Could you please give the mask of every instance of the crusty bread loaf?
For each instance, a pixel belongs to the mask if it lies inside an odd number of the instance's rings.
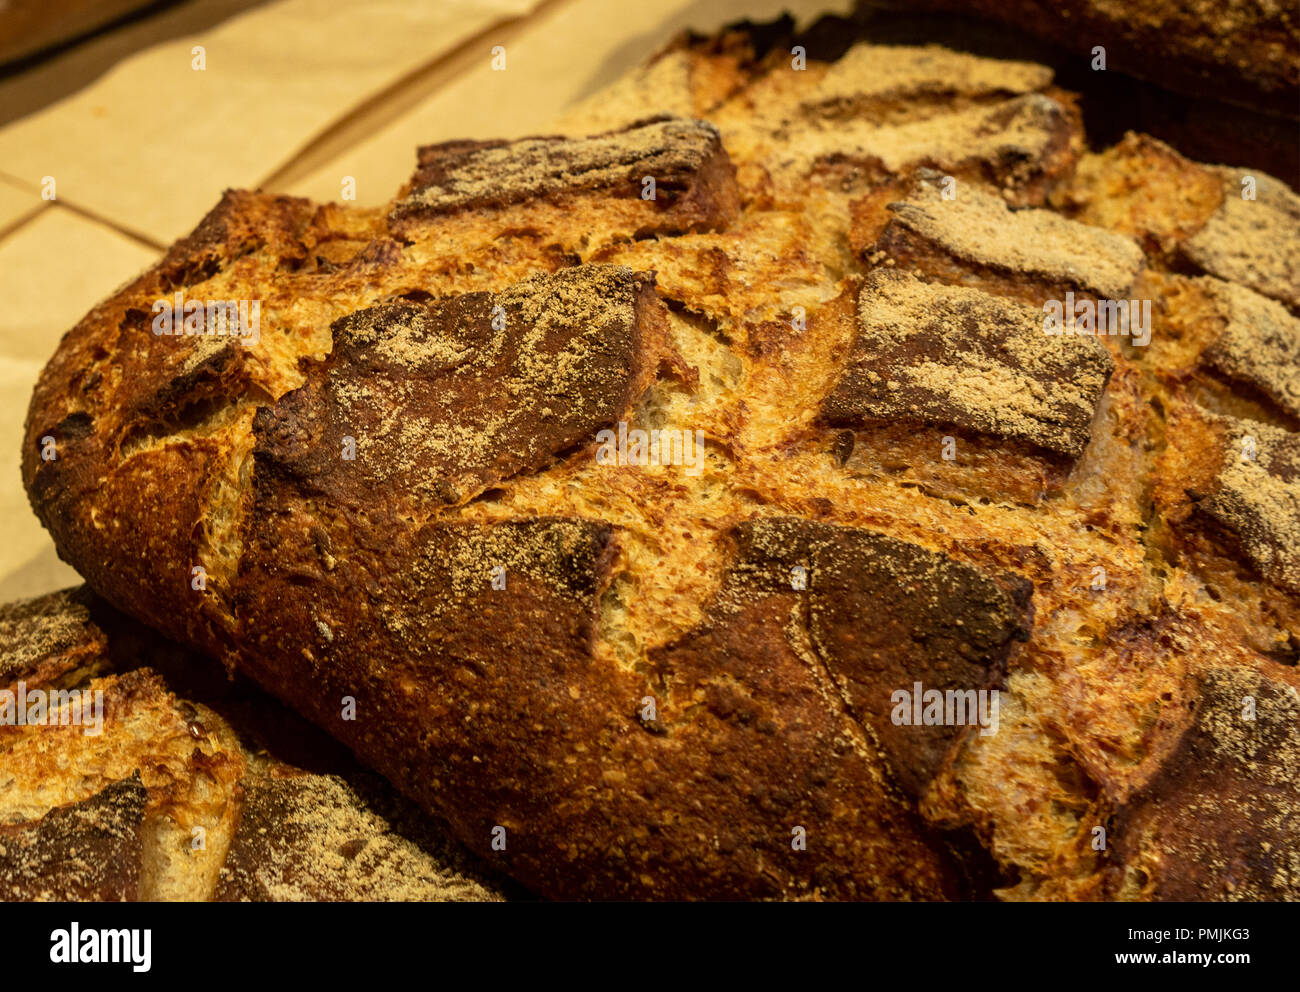
[[[88,35],[118,19],[147,6],[149,0],[10,0],[0,7],[0,64],[12,62]]]
[[[1293,117],[1297,114],[1296,94],[1300,86],[1300,12],[1294,5],[1256,0],[1142,0],[1139,4],[1109,0],[865,0],[862,6],[895,6],[909,11],[928,10],[973,13],[1049,41],[1092,59],[1098,46],[1107,53],[1106,67],[1144,78],[1171,89],[1206,98],[1225,100]]]
[[[0,714],[0,898],[7,900],[355,900],[499,899],[502,889],[471,858],[377,777],[356,767],[344,750],[244,681],[228,683],[215,667],[118,613],[82,588],[0,607],[0,689],[13,694],[11,711]]]
[[[559,124],[564,136],[422,148],[414,178],[382,212],[234,191],[154,268],[93,310],[63,341],[32,398],[23,468],[31,501],[68,561],[118,607],[247,674],[342,740],[493,863],[542,896],[569,898],[1294,898],[1300,896],[1296,549],[1297,198],[1277,180],[1253,173],[1256,199],[1241,200],[1242,175],[1198,165],[1139,135],[1100,155],[1085,154],[1081,117],[1044,67],[929,48],[858,44],[832,64],[761,51],[745,30],[681,42]],[[260,338],[152,333],[153,305],[179,292],[194,300],[261,300]],[[1152,300],[1151,340],[1044,333],[1044,301]],[[658,430],[657,461],[638,459],[636,430]],[[1246,434],[1256,458],[1236,464]]]

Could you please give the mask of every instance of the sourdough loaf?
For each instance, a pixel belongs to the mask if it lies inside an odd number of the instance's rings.
[[[1255,0],[1148,0],[1138,3],[1120,3],[1113,0],[907,0],[866,0],[862,7],[893,6],[905,9],[971,13],[1032,34],[1093,60],[1101,48],[1106,54],[1105,68],[1142,77],[1167,88],[1214,100],[1226,100],[1294,118],[1297,114],[1296,93],[1300,86],[1300,12],[1293,5]]]
[[[1045,67],[946,50],[860,42],[835,61],[800,60],[747,29],[680,41],[535,139],[449,142],[421,149],[413,178],[382,211],[234,190],[156,266],[97,307],[67,335],[36,386],[22,463],[32,502],[66,559],[116,606],[254,679],[344,742],[492,863],[540,895],[563,898],[1295,898],[1299,895],[1297,484],[1297,196],[1263,173],[1198,165],[1142,135],[1088,154],[1078,109]],[[154,333],[155,303],[184,299],[260,301],[260,336]],[[1149,302],[1149,338],[1045,333],[1045,302]]]
[[[343,748],[244,681],[228,682],[215,664],[164,640],[81,588],[0,607],[0,706],[0,770],[0,898],[7,900],[481,900],[502,898],[502,885],[378,777],[357,767]]]

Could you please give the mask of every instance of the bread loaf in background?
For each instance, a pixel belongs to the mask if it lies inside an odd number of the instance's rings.
[[[748,26],[709,39],[686,37],[557,125],[563,136],[445,143],[421,149],[412,181],[381,211],[234,190],[154,268],[95,308],[64,340],[33,395],[22,470],[33,504],[66,559],[118,608],[246,674],[337,737],[528,890],[551,898],[1276,899],[1300,896],[1296,585],[1298,373],[1296,195],[1266,173],[1205,167],[1137,134],[1101,154],[1087,153],[1079,108],[1043,65],[869,41],[805,66]],[[1150,300],[1150,338],[1044,335],[1042,303],[1067,296],[1084,302]],[[154,333],[153,306],[179,292],[191,300],[260,300],[259,338]],[[926,691],[999,702],[995,721],[913,722],[909,699]],[[677,432],[679,458],[644,467],[608,446],[634,428]]]
[[[123,901],[132,900],[487,900],[502,898],[503,886],[429,820],[372,773],[359,769],[346,751],[242,679],[230,683],[218,666],[160,638],[81,588],[0,607],[0,690],[10,694],[8,712],[0,710],[0,899],[9,900]]]
[[[0,9],[0,65],[38,54],[43,50],[86,36],[118,19],[148,6],[148,0],[8,0]]]
[[[1116,0],[907,0],[906,4],[887,0],[865,0],[862,7],[975,14],[1091,58],[1098,46],[1106,51],[1106,68],[1142,78],[1164,88],[1202,98],[1227,101],[1255,109],[1296,118],[1298,111],[1296,96],[1300,88],[1300,12],[1294,5],[1260,0],[1142,0],[1133,3]]]

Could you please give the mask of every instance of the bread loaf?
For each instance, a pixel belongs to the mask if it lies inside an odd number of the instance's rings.
[[[1295,95],[1300,86],[1300,11],[1289,5],[1247,0],[1177,2],[1149,0],[1139,4],[1114,3],[1109,0],[924,0],[905,3],[888,0],[869,0],[864,6],[896,6],[910,11],[927,10],[977,14],[1095,59],[1099,47],[1106,53],[1105,68],[1145,78],[1167,88],[1204,98],[1229,101],[1295,118],[1297,110]]]
[[[147,6],[146,0],[33,0],[12,0],[0,7],[0,64],[13,62],[86,36]]]
[[[393,900],[500,899],[501,885],[376,776],[358,768],[338,745],[244,682],[228,683],[213,664],[166,642],[80,588],[0,607],[0,770],[0,898],[7,900]]]
[[[767,52],[744,30],[679,43],[558,124],[563,135],[421,148],[414,177],[382,211],[234,190],[156,266],[94,309],[66,337],[35,388],[22,467],[33,505],[68,561],[117,607],[246,674],[347,744],[487,860],[539,895],[556,898],[1047,899],[1263,899],[1300,897],[1297,561],[1297,196],[1270,176],[1198,165],[1137,134],[1101,154],[1086,153],[1081,115],[1044,67],[925,47],[857,44],[832,63]],[[159,333],[156,319],[180,300],[259,302],[258,334]],[[1126,316],[1125,334],[1053,333],[1052,309]]]

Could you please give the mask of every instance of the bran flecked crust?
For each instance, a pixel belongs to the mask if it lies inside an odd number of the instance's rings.
[[[0,726],[0,899],[8,901],[346,900],[395,901],[497,900],[516,891],[448,839],[444,831],[375,775],[358,768],[345,750],[244,680],[229,683],[216,663],[167,642],[80,587],[0,607],[0,688],[30,700],[47,693],[49,721]],[[104,706],[102,724],[91,717],[96,693]]]
[[[1293,742],[1296,727],[1277,716],[1297,685],[1298,607],[1271,538],[1243,508],[1183,485],[1222,474],[1225,428],[1194,413],[1204,403],[1287,434],[1289,383],[1250,373],[1233,326],[1257,311],[1193,282],[1187,268],[1288,309],[1295,194],[1270,180],[1256,201],[1229,202],[1240,178],[1134,136],[1116,152],[1086,153],[1079,111],[1043,68],[933,50],[857,50],[799,71],[753,27],[705,39],[686,35],[637,73],[663,87],[625,83],[559,125],[566,137],[430,146],[388,210],[371,212],[235,191],[158,267],[101,304],[64,341],[33,396],[23,471],[35,508],[93,587],[125,610],[245,672],[345,742],[486,859],[544,897],[614,898],[1297,898],[1297,875],[1249,852],[1294,841],[1295,774],[1199,743],[1207,732],[1243,735],[1217,686],[1254,678],[1269,731]],[[1156,329],[1186,362],[1165,366],[1122,339],[1034,336],[1033,311],[1061,287],[1153,298]],[[254,346],[153,337],[139,315],[175,288],[200,298],[263,298],[265,331]],[[896,724],[890,697],[915,682],[1002,694],[998,733]],[[618,423],[702,430],[700,470],[597,464],[595,431]],[[931,174],[956,180],[955,211],[895,209]],[[885,349],[925,397],[868,391]],[[972,227],[1047,238],[1051,253],[970,237]],[[984,375],[941,356],[947,337],[985,356]],[[1102,824],[1125,832],[1102,860],[1088,843]],[[1208,826],[1197,813],[1216,790],[1233,799]],[[1294,505],[1270,500],[1266,519],[1294,528]],[[919,331],[945,375],[906,351]],[[641,197],[643,169],[663,168],[656,200]],[[1266,334],[1287,355],[1289,323],[1276,315]],[[1284,239],[1269,247],[1237,236],[1243,225]],[[486,163],[521,181],[482,183]],[[56,438],[58,461],[39,459],[41,437]],[[546,307],[511,311],[509,301],[542,296]],[[196,562],[212,577],[203,590],[190,586]],[[1176,792],[1182,813],[1151,817]],[[588,321],[607,302],[620,315]]]

